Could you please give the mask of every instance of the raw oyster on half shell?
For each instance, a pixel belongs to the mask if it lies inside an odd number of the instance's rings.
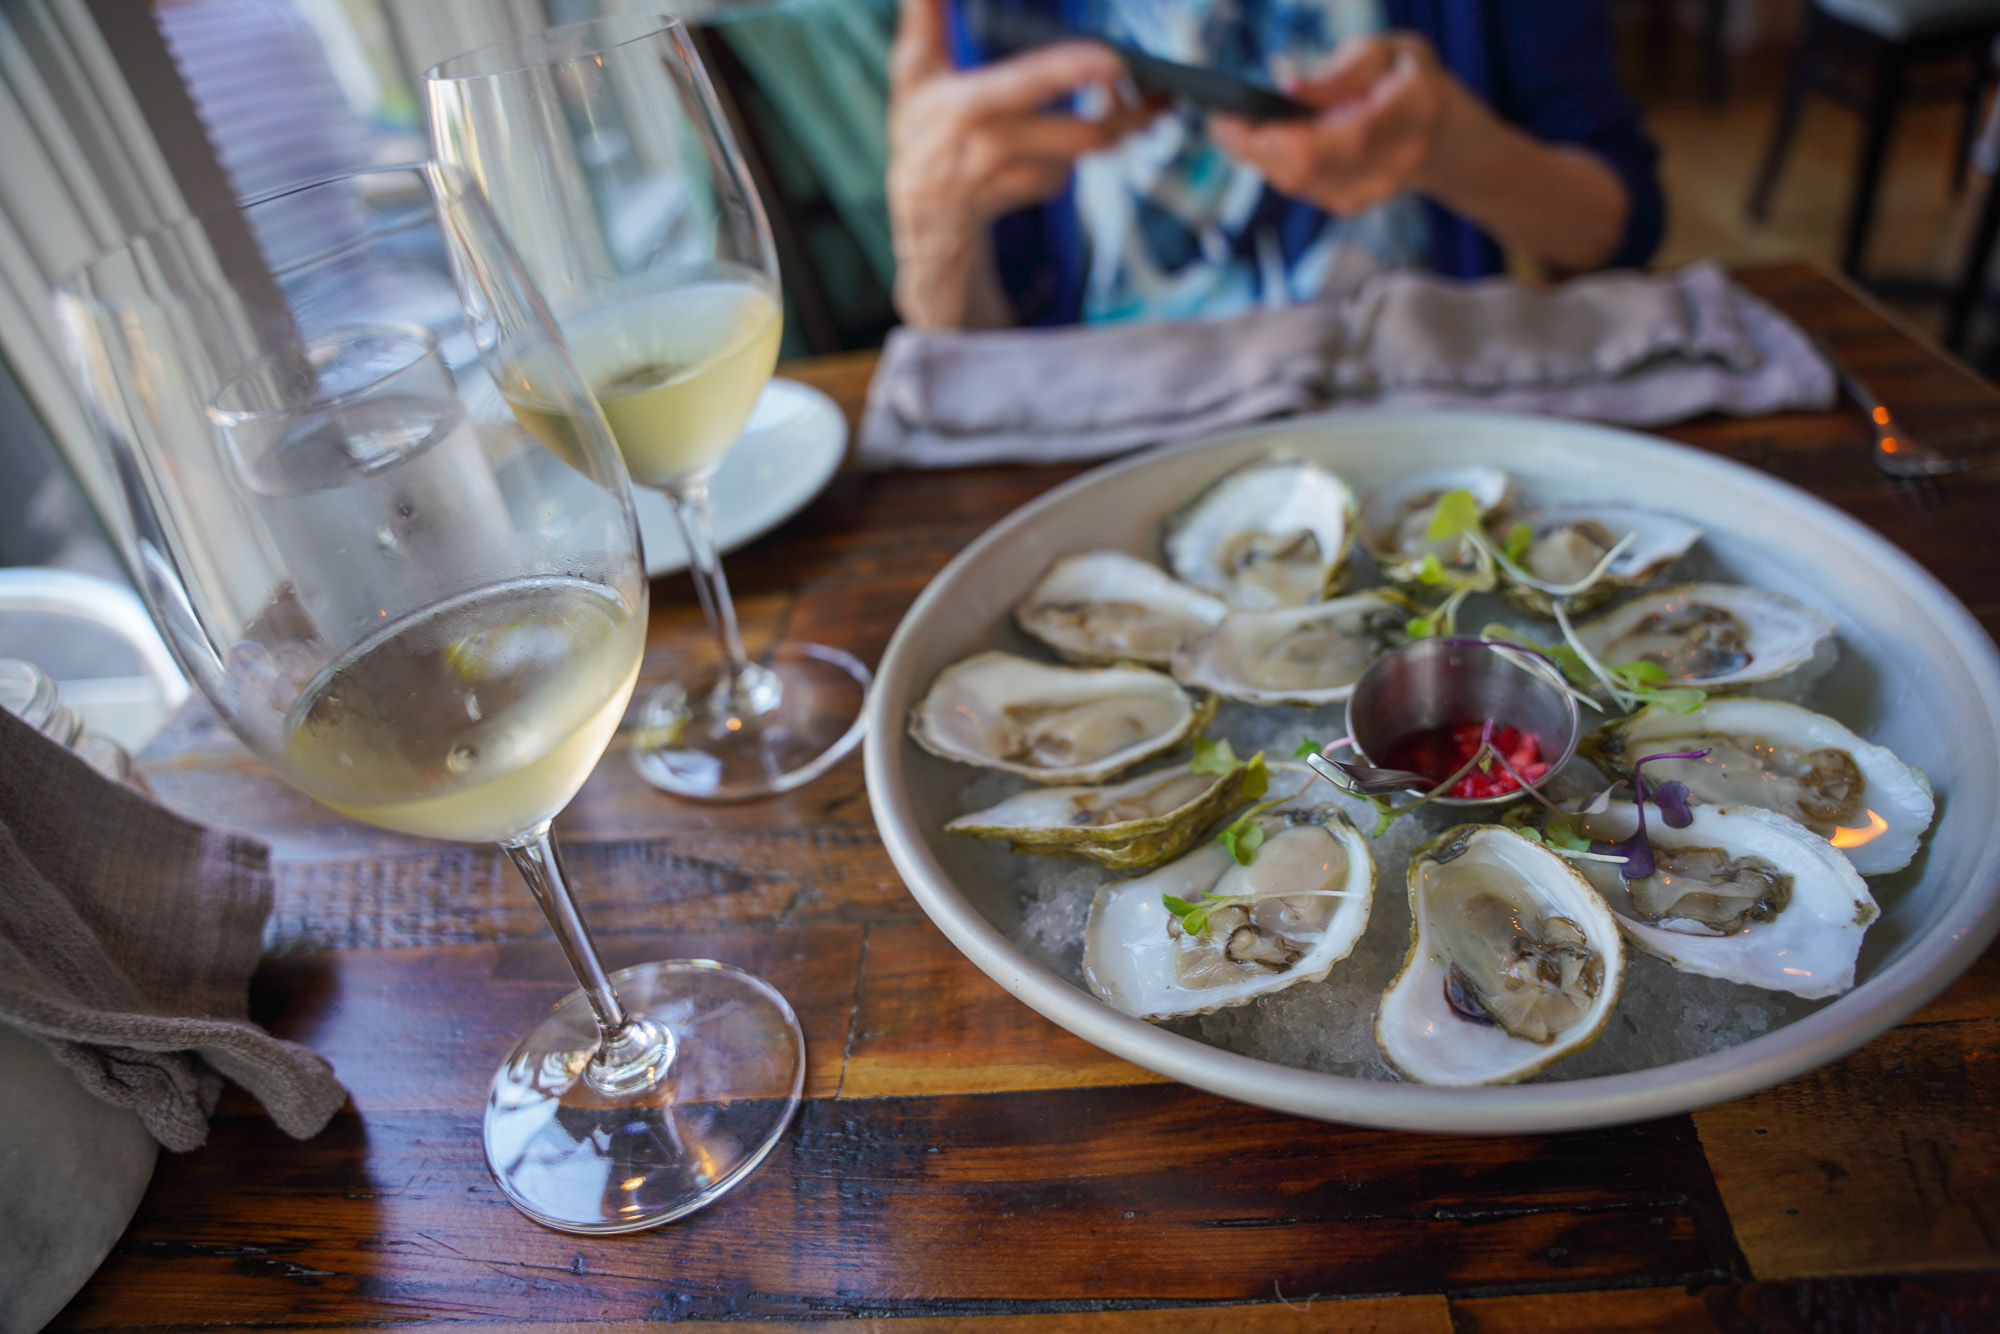
[[[1654,759],[1645,767],[1649,782],[1682,781],[1698,803],[1758,806],[1792,818],[1842,851],[1860,874],[1873,875],[1899,870],[1913,859],[1935,812],[1935,801],[1927,779],[1884,747],[1865,741],[1836,720],[1789,703],[1766,699],[1733,698],[1712,700],[1696,711],[1678,715],[1654,705],[1631,717],[1606,722],[1584,741],[1579,752],[1606,770],[1629,779],[1633,760],[1665,752],[1711,751],[1701,760]]]
[[[1068,660],[1087,663],[1138,662],[1165,667],[1178,643],[1221,620],[1229,608],[1218,599],[1182,583],[1150,563],[1120,550],[1095,550],[1060,557],[1013,612],[1020,627]]]
[[[1630,540],[1586,591],[1566,599],[1570,613],[1586,613],[1608,602],[1619,591],[1653,581],[1695,546],[1703,536],[1701,527],[1672,516],[1624,506],[1589,505],[1561,507],[1509,515],[1504,530],[1524,523],[1532,534],[1526,551],[1517,563],[1538,583],[1560,587],[1578,583],[1589,577],[1621,540]],[[1502,569],[1501,594],[1512,605],[1535,616],[1553,617],[1550,592],[1510,576]]]
[[[1126,871],[1154,867],[1180,854],[1224,815],[1251,800],[1244,790],[1251,768],[1241,762],[1222,774],[1194,772],[1188,764],[1159,769],[1111,786],[1037,787],[946,823],[947,832],[1008,841],[1014,853],[1071,857],[1091,861],[1108,869]]]
[[[909,728],[915,742],[942,758],[1008,771],[1047,784],[1098,783],[1149,757],[1171,750],[1199,731],[1215,711],[1213,696],[1195,698],[1165,675],[1142,668],[1083,668],[1054,666],[1002,652],[986,652],[941,671],[925,698],[912,710]]]
[[[1838,995],[1853,987],[1856,958],[1866,931],[1880,913],[1865,883],[1840,851],[1795,821],[1756,806],[1691,806],[1692,823],[1678,830],[1650,817],[1646,827],[1658,869],[1651,877],[1628,882],[1616,863],[1580,862],[1581,871],[1602,894],[1630,941],[1681,970],[1813,999]],[[1637,827],[1636,807],[1614,802],[1605,812],[1582,817],[1585,835],[1610,842],[1622,841]]]
[[[1180,580],[1220,597],[1232,607],[1259,610],[1306,604],[1337,592],[1344,578],[1357,502],[1351,487],[1326,469],[1301,459],[1262,460],[1231,472],[1167,521],[1163,543],[1169,567]]]
[[[1617,923],[1601,897],[1566,858],[1539,842],[1497,825],[1461,825],[1413,852],[1408,873],[1413,938],[1404,966],[1383,996],[1376,1020],[1377,1043],[1390,1063],[1407,1078],[1428,1084],[1472,1085],[1516,1082],[1596,1040],[1611,1012],[1623,981],[1624,957]]]
[[[1437,541],[1427,534],[1440,498],[1449,492],[1462,490],[1471,494],[1482,521],[1506,508],[1513,497],[1513,480],[1503,470],[1477,465],[1432,469],[1409,473],[1373,491],[1364,503],[1359,524],[1361,542],[1391,582],[1405,585],[1417,582],[1417,571],[1427,556],[1435,556],[1447,567],[1468,568],[1475,562],[1472,547],[1460,536]]]
[[[1406,641],[1405,625],[1414,610],[1409,602],[1392,592],[1373,591],[1306,606],[1265,611],[1234,611],[1208,630],[1186,640],[1172,657],[1171,673],[1183,684],[1254,704],[1324,705],[1346,700],[1361,674],[1379,657]]]
[[[1266,835],[1251,864],[1242,865],[1215,840],[1145,876],[1104,886],[1096,893],[1085,929],[1084,976],[1098,996],[1122,1012],[1150,1020],[1209,1013],[1303,982],[1319,980],[1351,952],[1368,922],[1376,869],[1368,842],[1337,807],[1324,805],[1264,814],[1256,818]],[[1165,895],[1191,903],[1227,896],[1238,901],[1212,909],[1204,930],[1190,934],[1164,904]]]
[[[1666,673],[1665,682],[1729,694],[1755,688],[1761,693],[1791,693],[1808,689],[1833,664],[1837,651],[1835,620],[1786,596],[1743,585],[1699,582],[1641,595],[1599,618],[1576,626],[1577,637],[1598,660],[1611,668],[1635,661],[1656,663]]]

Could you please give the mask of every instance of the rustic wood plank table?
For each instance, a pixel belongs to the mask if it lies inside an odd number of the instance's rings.
[[[56,1323],[65,1330],[251,1326],[332,1329],[430,1320],[607,1331],[685,1320],[896,1321],[895,1330],[1053,1334],[1074,1329],[1412,1330],[2000,1329],[2000,958],[1993,952],[1912,1020],[1836,1064],[1741,1101],[1637,1126],[1535,1138],[1451,1138],[1351,1129],[1274,1115],[1167,1082],[1086,1046],[1004,994],[951,948],[909,899],[877,840],[857,758],[790,797],[730,809],[678,804],[645,787],[614,752],[559,823],[590,919],[612,966],[673,955],[714,955],[763,973],[792,999],[808,1032],[808,1100],[788,1137],[750,1182],[709,1210],[652,1233],[596,1240],[544,1231],[509,1208],[482,1167],[478,1124],[489,1074],[533,1013],[569,987],[563,963],[522,886],[498,852],[408,839],[350,823],[278,783],[200,707],[182,714],[144,759],[162,797],[194,815],[251,829],[275,845],[278,885],[270,952],[252,998],[259,1019],[332,1058],[353,1100],[318,1139],[295,1144],[232,1093],[204,1150],[165,1156],[129,1234]],[[729,561],[749,637],[814,638],[877,661],[899,617],[931,575],[987,525],[1076,470],[994,468],[955,473],[843,474],[808,511]],[[1990,476],[1911,486],[1875,473],[1861,414],[1848,405],[1758,421],[1706,419],[1668,433],[1800,484],[1878,528],[1942,578],[1992,630],[2000,625],[2000,485]],[[1897,329],[1822,270],[1790,265],[1746,272],[1744,279],[1834,345],[1922,430],[2000,424],[2000,392]],[[658,583],[642,687],[707,650],[689,584]],[[855,411],[874,361],[863,354],[789,367]]]

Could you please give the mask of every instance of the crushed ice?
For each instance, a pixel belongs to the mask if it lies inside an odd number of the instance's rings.
[[[1220,1048],[1278,1064],[1344,1076],[1384,1080],[1399,1078],[1383,1059],[1372,1035],[1377,1002],[1404,961],[1411,940],[1405,877],[1413,849],[1467,816],[1450,808],[1430,806],[1403,818],[1372,844],[1378,875],[1368,928],[1352,953],[1321,982],[1301,983],[1238,1007],[1161,1026]],[[1600,1040],[1550,1067],[1533,1082],[1589,1078],[1650,1068],[1720,1051],[1803,1017],[1826,1004],[1682,972],[1628,945],[1626,975],[1619,1001]],[[1087,991],[1081,968],[1084,927],[1096,889],[1119,876],[1085,862],[1043,857],[1008,858],[1022,903],[1022,922],[1009,938],[1031,958]],[[1290,758],[1303,738],[1325,744],[1345,735],[1344,708],[1263,708],[1225,701],[1206,734],[1228,739],[1241,757],[1262,750],[1273,767],[1271,796],[1301,787],[1300,804],[1333,801],[1345,808],[1364,834],[1373,828],[1373,808],[1341,794]],[[960,810],[980,810],[1029,785],[1019,778],[988,772],[972,776],[961,793]],[[1604,785],[1593,767],[1575,759],[1549,788],[1552,797],[1573,796]],[[1460,624],[1474,626],[1514,616],[1487,617],[1469,603]],[[1524,632],[1535,637],[1543,628],[1529,623]],[[1497,820],[1499,808],[1474,819]],[[1585,731],[1598,721],[1586,713]]]

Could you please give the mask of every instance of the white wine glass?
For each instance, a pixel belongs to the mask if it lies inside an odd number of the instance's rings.
[[[736,801],[791,789],[821,774],[860,741],[868,671],[852,654],[823,645],[780,642],[755,661],[746,653],[711,531],[707,482],[744,427],[775,365],[783,327],[780,279],[769,224],[687,32],[676,19],[625,15],[570,25],[458,56],[427,71],[425,87],[434,152],[478,181],[552,311],[601,405],[635,482],[665,491],[689,552],[691,578],[721,653],[716,667],[658,688],[644,705],[631,754],[642,776],[664,790],[687,797]],[[517,410],[555,438],[567,428],[558,415],[527,398]]]
[[[670,961],[605,972],[564,876],[549,829],[603,753],[635,688],[649,599],[625,470],[580,373],[474,185],[450,168],[430,165],[342,176],[214,211],[140,236],[88,263],[58,287],[57,315],[125,505],[113,520],[142,593],[185,672],[248,748],[291,784],[347,815],[394,831],[504,846],[542,908],[581,985],[533,1026],[499,1068],[484,1116],[487,1163],[510,1201],[542,1224],[578,1232],[620,1232],[661,1223],[710,1201],[744,1178],[777,1140],[798,1104],[805,1060],[796,1016],[761,979],[710,961]],[[526,392],[567,423],[560,438],[522,428],[506,395]]]

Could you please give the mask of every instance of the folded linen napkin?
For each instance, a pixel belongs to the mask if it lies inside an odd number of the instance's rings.
[[[247,994],[272,896],[267,847],[251,839],[194,824],[103,776],[69,751],[0,709],[0,1020],[38,1038],[91,1094],[132,1110],[162,1146],[181,1151],[200,1146],[224,1076],[252,1092],[282,1129],[302,1139],[321,1130],[347,1096],[324,1059],[302,1046],[273,1038],[247,1019]]]
[[[1282,413],[1331,408],[1454,407],[1549,413],[1647,427],[1717,410],[1749,416],[1833,402],[1834,375],[1800,330],[1705,261],[1668,274],[1607,273],[1536,291],[1502,278],[1463,282],[1403,271],[1375,274],[1345,296],[1213,321],[1086,326],[1055,330],[892,332],[874,378],[860,433],[863,459],[885,466],[957,466],[1004,461],[1049,462],[1095,459],[1146,444],[1188,438]]]

